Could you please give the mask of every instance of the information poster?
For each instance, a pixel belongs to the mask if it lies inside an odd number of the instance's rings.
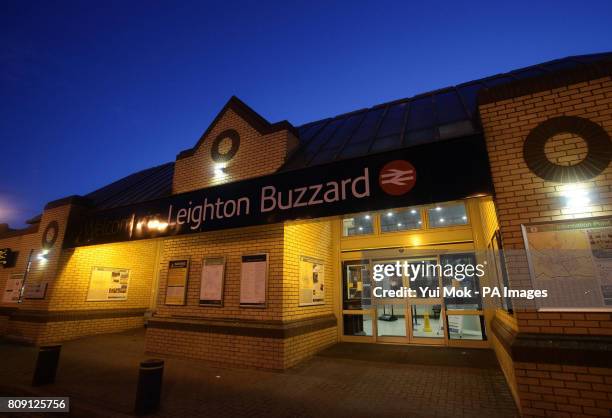
[[[584,220],[571,220],[523,226],[523,230],[532,281],[535,289],[547,289],[550,297],[540,300],[542,308],[599,308],[612,306],[611,296],[612,282],[612,218],[596,218]]]
[[[267,278],[268,270],[268,254],[257,254],[255,255],[248,255],[242,256],[240,294],[240,306],[265,307],[266,301]]]
[[[44,299],[46,295],[46,292],[48,284],[47,282],[33,281],[28,280],[24,286],[23,295],[23,299]]]
[[[181,260],[173,260],[169,262],[167,278],[166,292],[165,305],[184,305],[186,300],[187,281],[189,265],[189,260],[185,259]]]
[[[321,305],[325,303],[324,298],[324,266],[322,261],[310,257],[302,256],[300,258],[299,302],[299,306]]]
[[[23,284],[23,274],[11,274],[8,279],[6,285],[3,295],[2,302],[5,303],[18,303],[20,294],[21,288]]]
[[[203,259],[202,264],[200,298],[200,305],[223,306],[224,275],[225,271],[225,257],[210,257]]]
[[[100,301],[123,300],[127,300],[129,282],[130,270],[118,268],[100,267],[93,267],[86,301]],[[26,287],[26,292],[28,287],[29,283]]]

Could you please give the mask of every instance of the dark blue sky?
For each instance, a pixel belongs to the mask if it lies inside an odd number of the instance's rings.
[[[295,125],[524,66],[567,56],[612,50],[612,1],[560,1],[466,2],[406,2],[265,2],[213,2],[47,1],[2,1],[0,5],[0,140],[3,155],[0,164],[0,221],[20,227],[24,220],[41,212],[45,202],[73,194],[84,194],[135,171],[172,160],[179,151],[193,146],[231,94],[235,94],[272,122],[287,119]]]

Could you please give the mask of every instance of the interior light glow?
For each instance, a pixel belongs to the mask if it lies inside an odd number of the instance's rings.
[[[438,206],[436,207],[435,208],[436,211],[441,211],[442,209],[442,207]]]
[[[439,221],[440,223],[444,223],[445,221],[445,219],[444,218],[440,218]]]
[[[363,217],[367,220],[368,220],[372,217],[368,214]]]
[[[467,216],[463,215],[465,216],[462,216],[463,221],[464,220],[467,220]]]
[[[398,227],[402,227],[402,223],[398,223],[397,225]]]
[[[388,212],[387,215],[388,217],[392,217],[393,215],[393,213],[392,212]]]
[[[412,214],[416,214],[418,212],[414,209],[413,209],[409,212]]]

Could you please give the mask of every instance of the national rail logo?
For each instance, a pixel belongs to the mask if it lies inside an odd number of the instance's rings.
[[[413,165],[407,161],[403,160],[395,160],[388,163],[380,170],[379,177],[379,184],[385,193],[394,196],[400,196],[410,191],[416,183],[416,171]]]

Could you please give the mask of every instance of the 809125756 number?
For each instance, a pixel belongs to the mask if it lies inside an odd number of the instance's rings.
[[[69,397],[63,397],[0,397],[0,412],[34,411],[41,412],[69,412]]]

